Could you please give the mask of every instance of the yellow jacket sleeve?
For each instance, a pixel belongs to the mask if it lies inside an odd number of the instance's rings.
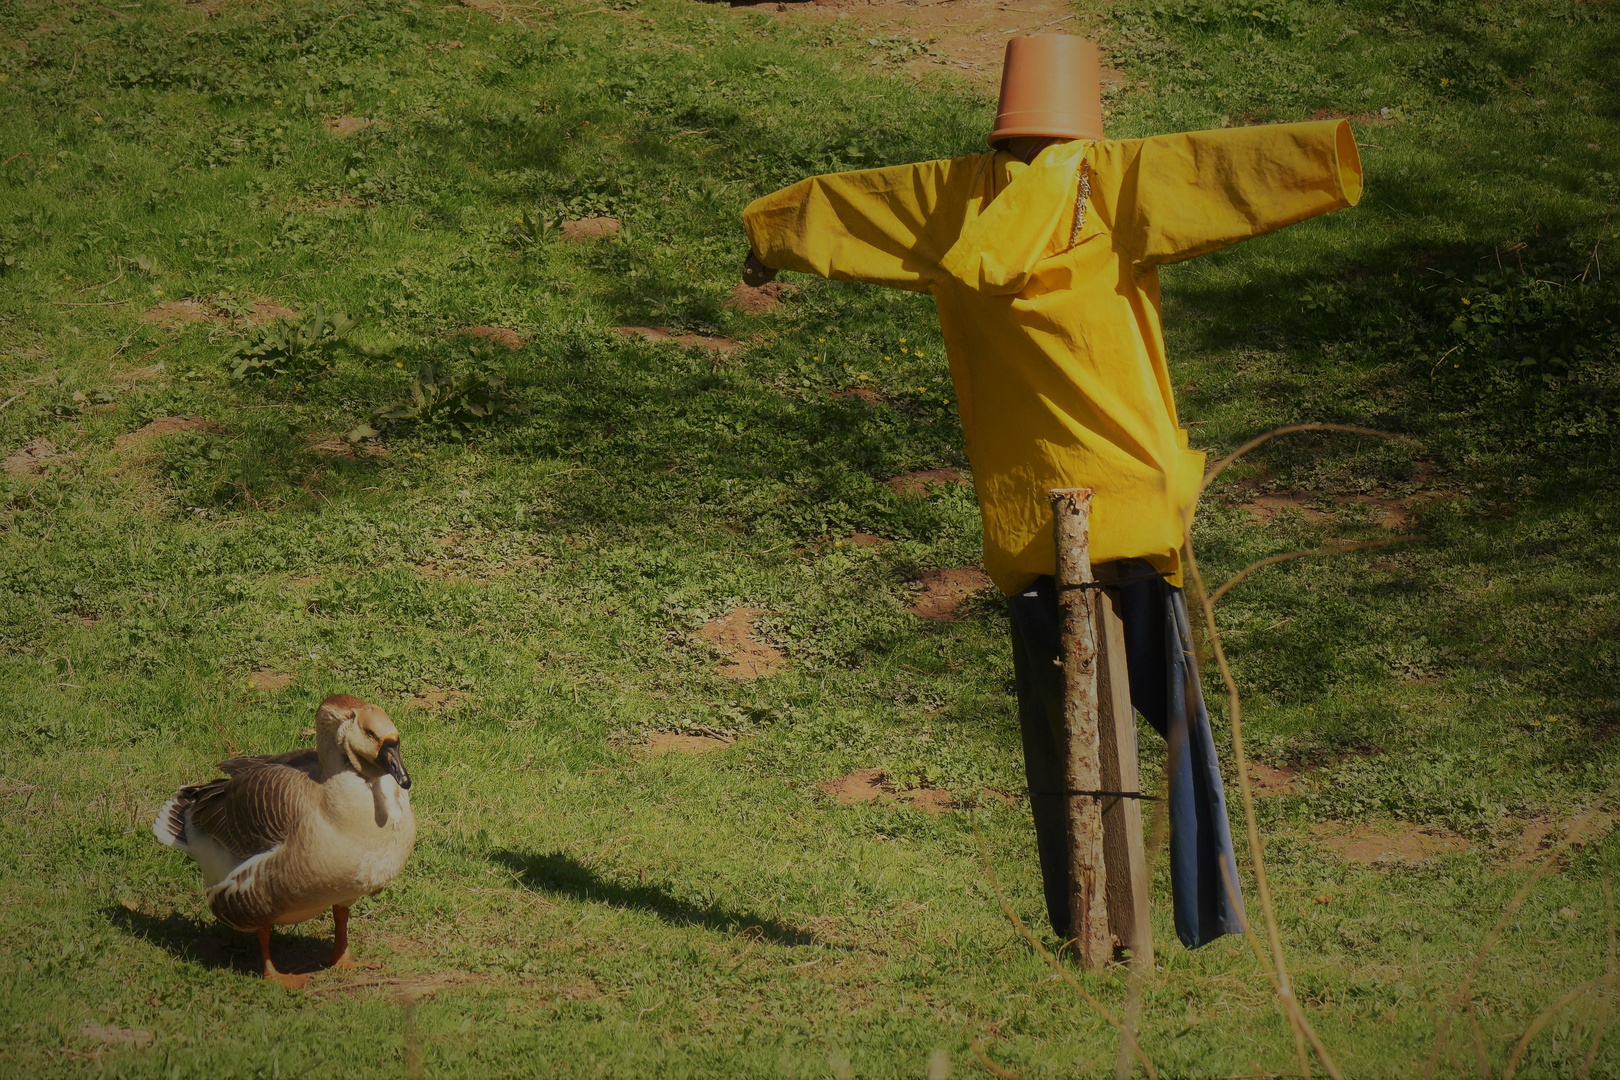
[[[867,283],[926,292],[937,277],[939,260],[955,241],[981,179],[984,154],[962,158],[813,177],[751,203],[742,214],[753,250],[768,267],[814,274],[831,279]]]
[[[1362,171],[1353,133],[1344,119],[1182,133],[1101,145],[1101,155],[1117,160],[1099,162],[1099,171],[1113,172],[1120,180],[1113,211],[1115,234],[1140,264],[1161,264],[1189,259],[1312,217],[1359,203],[1362,189]]]

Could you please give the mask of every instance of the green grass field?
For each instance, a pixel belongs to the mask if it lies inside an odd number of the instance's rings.
[[[1037,958],[1001,915],[981,866],[976,828],[1015,909],[1044,930],[1033,840],[1022,783],[1005,612],[983,593],[946,623],[912,616],[913,581],[978,559],[978,511],[967,487],[902,498],[885,479],[966,464],[930,299],[804,279],[777,312],[746,316],[725,303],[747,250],[737,214],[750,199],[807,174],[975,152],[995,103],[944,73],[914,79],[850,19],[820,20],[686,0],[534,3],[0,3],[0,906],[0,1071],[13,1076],[923,1077],[941,1047],[955,1076],[983,1075],[969,1044],[1024,1078],[1112,1076],[1116,1035]],[[1128,77],[1107,98],[1117,136],[1347,114],[1368,170],[1362,206],[1165,272],[1165,313],[1181,407],[1196,444],[1219,453],[1277,424],[1316,420],[1381,427],[1411,442],[1313,434],[1271,442],[1211,489],[1195,537],[1211,583],[1272,553],[1401,534],[1406,545],[1271,566],[1219,607],[1257,762],[1299,770],[1287,791],[1258,800],[1282,934],[1310,1018],[1349,1077],[1420,1075],[1444,1005],[1544,843],[1620,774],[1620,472],[1620,89],[1614,0],[1121,1],[1076,9]],[[195,866],[148,833],[159,802],[226,756],[296,748],[320,698],[341,690],[384,704],[401,726],[421,838],[403,877],[354,913],[359,972],[324,972],[301,994],[258,981],[252,938],[213,925]],[[1537,886],[1484,964],[1439,1075],[1499,1075],[1530,1020],[1564,993],[1613,969],[1615,838],[1606,819]],[[1233,937],[1192,953],[1175,944],[1162,865],[1140,1042],[1166,1078],[1295,1071],[1290,1031],[1247,945]],[[1606,999],[1591,989],[1530,1042],[1517,1075],[1620,1077],[1620,1030],[1588,1056]],[[740,607],[760,610],[756,635],[786,653],[785,670],[753,682],[725,678],[701,626]],[[953,794],[959,807],[934,818],[904,803],[839,805],[814,785],[863,767]],[[743,341],[726,355],[614,334],[617,325],[656,325]],[[255,325],[254,305],[351,317],[347,333]],[[736,739],[701,757],[636,749],[665,730]],[[1423,846],[1427,858],[1357,862],[1336,834]],[[325,921],[277,936],[287,966],[325,955]],[[597,215],[622,221],[617,236],[567,243],[551,223]],[[516,352],[456,330],[504,326],[528,339]],[[1082,983],[1118,1011],[1126,982],[1118,971]],[[1206,678],[1224,749],[1224,703]],[[1147,775],[1163,755],[1144,727]]]

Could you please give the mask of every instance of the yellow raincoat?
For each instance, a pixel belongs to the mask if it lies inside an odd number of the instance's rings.
[[[1339,120],[1175,134],[1135,140],[1071,141],[1049,147],[1028,165],[1003,152],[811,178],[751,203],[743,219],[755,252],[768,267],[932,293],[936,299],[982,515],[985,569],[1001,590],[1013,595],[1056,567],[1049,488],[1094,488],[1090,553],[1094,562],[1143,557],[1179,585],[1183,524],[1191,520],[1205,461],[1179,425],[1164,351],[1157,268],[1359,202],[1363,175],[1349,123]],[[1082,175],[1090,186],[1081,226],[1071,242]]]

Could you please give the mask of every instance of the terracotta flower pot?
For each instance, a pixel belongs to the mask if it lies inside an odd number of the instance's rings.
[[[994,148],[1018,136],[1103,139],[1099,59],[1094,45],[1083,37],[1052,34],[1013,38],[1007,43],[997,121],[988,141]]]

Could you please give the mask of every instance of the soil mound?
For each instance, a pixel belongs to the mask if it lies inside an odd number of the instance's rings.
[[[514,330],[502,327],[480,325],[465,328],[460,333],[487,340],[510,351],[518,351],[528,344],[528,338]]]
[[[910,611],[920,618],[944,622],[954,621],[958,607],[963,600],[990,587],[992,583],[981,569],[966,567],[930,571],[917,583],[919,588]]]
[[[708,735],[696,735],[665,731],[650,734],[636,749],[649,756],[671,753],[698,755],[730,746],[734,740]]]
[[[622,230],[621,222],[615,218],[603,216],[584,218],[563,222],[561,226],[562,239],[568,242],[578,242],[615,236]]]
[[[730,292],[728,304],[746,315],[764,315],[776,310],[782,303],[793,296],[797,291],[795,287],[782,282],[771,282],[756,288],[740,282]]]
[[[752,637],[753,623],[762,613],[759,609],[739,608],[722,617],[708,621],[698,631],[699,638],[730,654],[730,661],[719,665],[717,670],[722,676],[740,681],[751,681],[778,673],[785,667],[785,656],[779,649]]]
[[[200,417],[161,417],[134,431],[118,436],[115,441],[115,448],[120,452],[127,452],[138,449],[155,438],[184,431],[219,431],[218,425],[211,421]]]
[[[1417,862],[1467,850],[1469,843],[1461,836],[1444,829],[1428,828],[1409,823],[1397,822],[1377,826],[1366,824],[1351,827],[1338,822],[1328,821],[1312,827],[1311,834],[1318,844],[1349,861],[1370,865]]]
[[[886,481],[887,485],[898,494],[902,496],[926,496],[930,494],[933,487],[954,484],[961,487],[972,487],[972,478],[958,469],[948,468],[941,468],[907,473],[896,476]]]

